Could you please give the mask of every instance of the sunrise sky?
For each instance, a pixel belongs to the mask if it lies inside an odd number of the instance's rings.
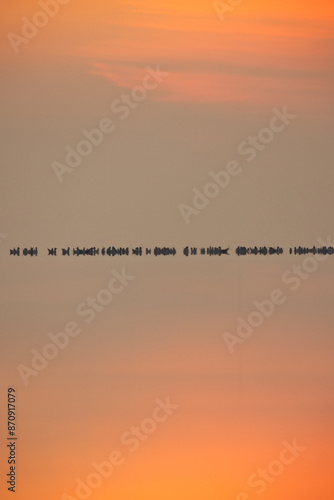
[[[303,257],[187,258],[106,258],[83,259],[46,257],[46,248],[86,246],[182,246],[295,245],[315,246],[318,237],[334,242],[333,225],[333,35],[334,5],[331,1],[243,0],[221,19],[212,1],[70,0],[29,39],[21,40],[23,26],[42,9],[35,0],[14,0],[3,7],[0,23],[1,35],[2,157],[0,249],[2,310],[0,400],[0,498],[12,498],[6,488],[6,392],[9,385],[17,388],[18,462],[16,500],[76,500],[77,477],[84,481],[93,471],[92,462],[104,462],[113,450],[120,450],[125,460],[89,497],[93,500],[256,500],[332,500],[333,396],[333,257],[324,262],[293,291],[281,277],[294,266],[303,264]],[[254,309],[253,302],[266,300],[274,289],[282,289],[286,301],[231,355],[222,336],[224,332],[236,333],[238,317],[246,318]],[[31,364],[32,348],[40,352],[52,333],[61,332],[69,321],[76,321],[83,331],[25,387],[16,366]],[[230,160],[238,160],[243,171],[186,225],[179,204],[191,205],[196,188],[203,191],[211,171],[220,172]],[[76,312],[78,305],[107,286],[112,270],[123,270],[136,278],[88,325]],[[157,401],[168,398],[180,407],[132,454],[120,436],[152,415]],[[66,162],[67,147],[76,149],[86,130],[96,129],[108,117],[115,129],[59,182],[53,164]],[[285,442],[294,441],[307,449],[259,494],[246,483],[249,477],[278,458]],[[296,118],[249,162],[239,153],[239,145],[269,125],[275,110],[285,109]],[[162,71],[161,82],[122,119],[114,105],[146,79],[149,68]],[[39,258],[9,257],[10,248],[39,246]]]

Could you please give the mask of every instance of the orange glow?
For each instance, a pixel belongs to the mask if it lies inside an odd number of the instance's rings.
[[[155,99],[171,101],[248,103],[267,106],[276,100],[279,93],[288,101],[318,105],[325,99],[329,100],[330,86],[327,82],[328,61],[333,55],[328,40],[333,38],[331,26],[334,15],[334,5],[329,0],[317,2],[317,8],[312,4],[274,0],[267,2],[246,0],[226,15],[226,21],[221,22],[212,2],[201,0],[195,2],[175,1],[162,5],[150,0],[144,2],[119,0],[112,3],[105,1],[96,2],[92,10],[89,0],[83,0],[79,6],[73,1],[62,7],[57,17],[51,20],[46,30],[31,41],[26,57],[47,62],[52,54],[54,58],[77,58],[87,66],[87,73],[99,75],[120,86],[128,89],[138,84],[146,66],[156,64],[170,73],[169,81],[155,94]],[[8,14],[2,21],[2,28],[13,31],[20,27],[22,14],[31,17],[36,10],[36,3],[29,1],[19,8],[12,3],[8,8]],[[4,57],[8,60],[10,54],[4,49]]]
[[[55,242],[64,231],[84,238],[89,227],[99,234],[95,215],[106,237],[117,227],[117,237],[136,224],[135,216],[124,230],[119,209],[125,202],[129,213],[136,210],[149,190],[176,214],[179,201],[193,198],[191,188],[205,184],[205,169],[219,170],[230,157],[226,142],[229,117],[197,118],[197,127],[176,125],[191,108],[229,104],[235,112],[233,146],[251,131],[253,114],[247,113],[249,107],[270,110],[285,104],[297,117],[325,107],[324,118],[333,103],[333,0],[245,0],[221,21],[211,0],[70,0],[16,55],[6,35],[20,32],[24,16],[31,20],[40,7],[36,0],[5,1],[0,26],[3,43],[0,50],[6,89],[6,118],[24,139],[22,150],[15,135],[8,143],[13,177],[18,163],[28,177],[22,177],[22,200],[10,200],[15,220],[22,220],[22,234],[29,234],[24,212],[40,204],[41,224],[53,220],[48,230]],[[231,356],[222,340],[224,324],[236,325],[237,305],[221,294],[224,284],[219,282],[216,289],[197,276],[183,280],[176,274],[158,282],[153,265],[148,278],[115,306],[116,328],[109,327],[114,317],[104,311],[88,333],[84,332],[27,388],[23,387],[19,397],[20,466],[19,487],[15,500],[60,500],[65,492],[75,497],[75,480],[92,473],[92,461],[103,461],[113,449],[121,449],[126,460],[92,495],[90,500],[239,500],[237,494],[246,490],[252,500],[257,497],[247,485],[247,477],[276,458],[284,440],[297,438],[308,450],[260,495],[263,500],[328,500],[333,491],[331,399],[332,351],[324,349],[326,336],[333,338],[327,317],[313,323],[302,316],[310,303],[321,305],[332,295],[333,275],[314,277],[298,296]],[[103,116],[111,116],[110,101],[142,83],[147,67],[159,67],[170,74],[149,98],[151,103],[173,104],[180,114],[157,124],[158,135],[146,143],[141,137],[156,125],[148,111],[140,123],[135,115],[91,156],[92,168],[83,163],[68,183],[56,188],[48,176],[52,159],[64,157],[66,144],[77,144],[83,127],[92,130]],[[51,315],[54,331],[68,320],[88,289],[95,290],[93,266],[82,284],[71,270],[82,271],[80,259],[68,262],[68,275],[56,282],[56,272],[41,285],[30,266],[26,281],[19,287],[14,279],[4,292],[37,322],[21,326],[22,350],[18,359],[28,360],[31,347],[43,345],[46,334],[32,330]],[[302,211],[303,196],[309,196],[308,216],[317,204],[313,191],[313,180],[319,195],[329,184],[325,175],[309,178],[310,191],[298,191],[290,176],[306,176],[302,155],[291,156],[291,163],[300,161],[295,172],[279,153],[299,137],[291,132],[276,141],[267,164],[281,161],[282,180],[276,190],[296,189],[293,208]],[[181,407],[132,453],[120,443],[121,434],[150,416],[156,399],[169,395]],[[262,201],[261,184],[250,180],[250,167],[230,185],[241,186],[240,205],[232,205],[233,191],[227,191],[215,200],[223,212],[214,236],[223,240],[226,220],[233,225],[235,213],[225,213],[225,206],[247,213],[247,199]],[[264,290],[268,283],[262,267],[254,265],[254,278],[237,289],[234,273],[229,284],[236,302],[256,299],[247,287],[257,288],[259,275]],[[310,161],[327,163],[330,154],[318,145]],[[180,226],[182,237],[199,237],[203,219],[199,217],[193,233]],[[21,320],[12,303],[5,316],[15,325]],[[9,366],[18,379],[16,354],[4,367],[6,384]],[[176,188],[172,196],[159,189],[165,180]],[[323,342],[321,349],[313,332],[320,328]],[[205,155],[217,151],[213,167]],[[163,292],[157,303],[152,300],[161,286]],[[184,187],[181,178],[194,170]],[[277,207],[277,219],[288,216]],[[15,246],[20,236],[15,234],[9,245]],[[166,130],[174,132],[169,147]],[[79,177],[80,168],[93,178]],[[38,164],[38,180],[31,173]],[[218,300],[212,305],[207,291]],[[25,164],[29,151],[33,161]],[[164,227],[157,212],[158,227]],[[27,297],[35,300],[30,308]],[[67,112],[74,102],[69,120]],[[48,197],[52,203],[44,210]],[[0,458],[6,459],[3,446]],[[253,191],[246,191],[248,181]],[[239,128],[242,120],[249,123]]]

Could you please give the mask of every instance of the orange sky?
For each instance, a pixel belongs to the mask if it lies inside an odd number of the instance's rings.
[[[21,46],[18,60],[35,65],[41,63],[47,66],[53,61],[76,59],[85,64],[87,73],[100,75],[125,88],[131,88],[141,80],[147,64],[158,64],[171,74],[162,91],[156,93],[154,98],[171,101],[226,102],[256,103],[260,105],[273,102],[279,94],[281,100],[294,101],[297,106],[307,102],[316,106],[331,99],[332,69],[328,62],[333,59],[333,36],[332,29],[334,10],[332,2],[325,0],[318,2],[315,9],[313,2],[244,1],[226,16],[226,21],[221,22],[211,2],[200,0],[192,3],[175,1],[157,7],[156,2],[149,0],[142,2],[117,0],[118,2],[96,1],[92,10],[89,0],[81,1],[79,7],[76,0],[72,0],[68,5],[62,6],[58,15],[26,46]],[[2,30],[17,32],[21,28],[23,14],[31,18],[36,10],[36,2],[12,3],[2,21]],[[2,55],[10,66],[17,64],[9,43],[2,50]]]
[[[136,274],[135,283],[26,388],[18,376],[17,363],[29,363],[31,349],[42,347],[48,332],[57,332],[74,316],[77,304],[104,286],[112,268],[122,268],[123,260],[90,260],[11,259],[8,249],[17,246],[106,245],[157,244],[190,245],[258,243],[313,244],[317,236],[329,234],[332,226],[332,128],[326,125],[333,102],[333,37],[334,5],[332,1],[245,0],[221,22],[211,0],[157,2],[152,0],[72,0],[15,55],[6,35],[20,32],[23,17],[32,18],[39,7],[35,0],[14,0],[6,4],[0,21],[2,74],[4,178],[0,187],[3,219],[0,232],[10,235],[0,248],[3,263],[0,289],[3,305],[3,346],[1,362],[0,392],[3,396],[11,383],[18,386],[18,411],[20,480],[17,500],[61,500],[62,493],[74,494],[75,479],[90,474],[92,460],[101,461],[119,445],[122,433],[151,415],[156,399],[168,396],[181,406],[134,455],[125,450],[126,462],[90,499],[95,500],[232,500],[245,489],[248,476],[278,456],[284,440],[296,438],[308,449],[261,497],[265,500],[333,500],[332,444],[333,263],[329,260],[297,293],[288,295],[287,303],[232,356],[225,347],[222,333],[235,328],[237,315],[248,315],[253,301],[266,298],[273,287],[282,286],[281,275],[296,261],[286,255],[280,260],[201,260],[129,260],[129,272]],[[177,204],[191,200],[193,187],[206,184],[209,170],[217,171],[237,154],[237,144],[269,123],[272,108],[285,106],[299,117],[244,171],[188,228],[180,217]],[[168,78],[126,122],[118,122],[115,137],[109,138],[60,186],[50,164],[63,158],[66,144],[77,145],[84,127],[91,129],[105,116],[111,117],[110,103],[142,82],[148,65],[169,72]],[[0,448],[1,474],[7,450]],[[6,425],[0,425],[1,438],[5,437]],[[5,407],[2,395],[0,415]]]

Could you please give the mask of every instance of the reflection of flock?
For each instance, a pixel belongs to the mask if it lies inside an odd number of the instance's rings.
[[[283,248],[279,247],[274,248],[272,247],[247,247],[249,248],[239,246],[236,250],[236,254],[239,256],[248,255],[279,255],[283,254]]]
[[[196,247],[190,247],[192,248],[186,247],[184,248],[183,253],[186,256],[195,256],[199,254],[201,255],[214,256],[228,255],[229,248],[215,247],[209,246],[211,247],[197,249]]]
[[[102,248],[93,247],[87,248],[81,248],[77,247],[72,249],[69,247],[61,249],[61,256],[127,256],[131,255],[136,256],[148,255],[161,256],[174,256],[178,253],[175,247],[155,247],[155,249],[139,247],[134,248],[124,247],[114,247]],[[282,247],[256,247],[246,247],[238,246],[235,251],[238,256],[255,255],[261,256],[272,255],[281,255],[285,252]],[[186,246],[183,250],[183,255],[187,257],[200,255],[203,256],[216,256],[229,255],[230,248],[215,247],[199,248]],[[334,246],[311,247],[311,248],[298,246],[300,247],[290,247],[289,254],[300,255],[305,255],[309,254],[316,255],[334,255]],[[17,256],[38,256],[38,247],[24,248],[21,253],[20,247],[10,249],[10,255]],[[48,249],[48,256],[57,256],[57,248]]]
[[[284,252],[283,248],[279,247],[274,248],[272,247],[248,247],[248,248],[238,246],[235,253],[239,256],[246,255],[282,255]],[[326,255],[334,255],[334,248],[331,246],[317,247],[313,246],[312,248],[303,247],[299,246],[300,247],[289,248],[289,254],[300,255],[304,255],[311,254],[315,255],[319,254]]]
[[[23,249],[22,254],[22,255],[27,256],[37,256],[38,254],[38,249],[36,246],[35,248],[31,247],[30,249],[26,248]],[[21,255],[21,251],[20,247],[16,247],[18,248],[12,249],[10,251],[10,255],[19,256]]]
[[[294,253],[294,255],[303,255],[310,254],[317,255],[315,254],[329,255],[333,255],[334,251],[334,249],[332,246],[328,247],[324,246],[325,247],[316,247],[314,246],[311,248],[302,247],[298,246],[300,247],[295,247],[294,250],[290,247],[290,254]]]

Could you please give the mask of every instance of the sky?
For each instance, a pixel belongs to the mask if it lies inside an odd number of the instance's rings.
[[[8,473],[6,417],[7,387],[15,387],[17,398],[17,500],[80,500],[75,487],[96,471],[91,463],[104,463],[115,449],[124,460],[86,496],[95,500],[130,500],[171,499],[194,500],[315,499],[332,500],[333,395],[333,259],[320,262],[302,256],[186,258],[180,253],[174,258],[132,257],[48,258],[46,248],[88,246],[218,246],[234,248],[239,245],[311,246],[334,239],[332,228],[333,30],[334,7],[331,1],[244,0],[221,16],[224,2],[196,1],[74,1],[47,4],[56,14],[40,16],[42,2],[15,0],[3,8],[0,24],[1,37],[2,155],[0,248],[2,323],[0,365],[1,412],[0,498],[11,498],[3,478]],[[223,334],[236,334],[240,318],[246,320],[255,309],[254,301],[267,301],[278,288],[285,299],[231,354]],[[25,384],[17,366],[32,366],[33,350],[40,352],[71,321],[81,330],[55,358]],[[113,273],[124,270],[132,279],[87,323],[77,307],[107,287]],[[132,452],[123,435],[151,418],[158,404],[169,399],[176,408]],[[276,476],[270,476],[261,495],[248,478],[271,465],[295,439],[302,452]],[[203,208],[194,208],[194,197],[212,181],[211,173],[225,172],[230,161],[237,162],[241,170]],[[9,256],[10,249],[39,247],[39,258]],[[252,160],[244,153],[251,136],[264,139]],[[92,132],[98,144],[77,159],[81,144]],[[279,131],[266,135],[277,114],[288,116]],[[295,265],[305,266],[295,290],[291,278]],[[27,20],[45,24],[32,32],[26,26]],[[186,205],[194,210],[186,223],[181,207]]]

